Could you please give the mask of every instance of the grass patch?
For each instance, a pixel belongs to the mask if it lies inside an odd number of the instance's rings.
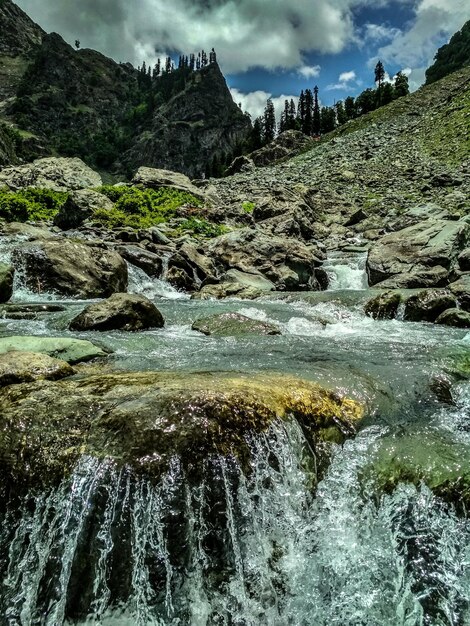
[[[57,192],[49,189],[33,188],[28,188],[17,192],[14,192],[7,189],[0,189],[0,217],[9,222],[16,221],[20,222],[31,221],[47,221],[53,218],[67,199],[68,195],[66,192]]]
[[[190,217],[182,222],[175,231],[177,235],[182,235],[188,232],[207,238],[213,238],[225,234],[231,230],[228,227],[222,224],[214,224],[214,223],[202,218]]]
[[[242,203],[242,210],[246,213],[250,214],[253,213],[254,209],[256,208],[256,204],[254,202],[246,201]]]

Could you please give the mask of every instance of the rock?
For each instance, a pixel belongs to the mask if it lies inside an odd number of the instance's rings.
[[[470,313],[457,308],[451,308],[443,312],[435,321],[437,324],[441,324],[461,328],[470,328]]]
[[[203,286],[200,291],[192,294],[191,298],[201,300],[232,298],[243,299],[254,299],[259,297],[266,293],[265,291],[244,285],[244,284],[232,282],[225,282],[218,284],[211,284]]]
[[[277,335],[281,334],[280,328],[273,324],[259,321],[237,313],[231,312],[218,314],[196,320],[192,325],[192,329],[207,335],[222,336],[257,335]]]
[[[158,245],[167,245],[171,244],[171,240],[167,237],[156,227],[152,227],[148,229],[148,232],[153,243],[157,244]]]
[[[352,214],[344,224],[344,226],[348,227],[353,226],[367,219],[369,216],[367,212],[364,209],[360,208]]]
[[[45,354],[72,364],[88,361],[98,357],[105,357],[108,353],[101,348],[88,341],[69,338],[35,336],[13,336],[9,337],[0,338],[0,354],[7,353],[13,351],[29,352]]]
[[[470,275],[462,276],[456,281],[450,284],[448,288],[457,298],[459,304],[461,308],[465,311],[470,312]]]
[[[85,221],[91,217],[96,210],[102,209],[110,211],[114,206],[113,202],[105,195],[89,189],[85,189],[72,192],[60,209],[54,219],[54,224],[63,230],[68,230],[80,227]]]
[[[13,267],[7,264],[0,262],[0,303],[4,303],[8,301],[11,297],[13,293],[13,289],[14,271]]]
[[[290,130],[279,134],[272,142],[250,154],[249,157],[257,167],[265,166],[287,157],[291,157],[300,152],[312,148],[315,144],[314,140],[299,131]]]
[[[425,287],[443,287],[447,285],[449,276],[449,272],[441,266],[437,266],[427,269],[415,266],[408,271],[395,275],[375,285],[375,287],[383,289],[411,289]]]
[[[165,278],[171,286],[180,291],[187,292],[191,292],[198,288],[191,271],[191,276],[185,269],[175,266],[171,266],[165,274]]]
[[[207,252],[221,272],[225,270],[234,269],[250,274],[261,274],[275,285],[276,289],[291,291],[311,289],[315,290],[319,288],[314,273],[315,264],[320,265],[318,259],[315,255],[313,249],[295,239],[272,236],[265,234],[253,229],[242,228],[213,239],[207,244]]]
[[[364,406],[313,383],[289,376],[271,374],[247,375],[232,373],[188,373],[127,372],[105,375],[82,376],[55,382],[41,381],[0,389],[0,431],[9,435],[0,439],[0,457],[2,461],[2,480],[16,484],[43,486],[59,482],[73,470],[79,458],[85,455],[112,459],[118,467],[127,467],[157,479],[176,455],[190,479],[197,479],[209,455],[235,455],[248,472],[252,453],[246,436],[265,431],[274,421],[295,419],[300,423],[312,447],[326,438],[344,438],[355,433],[355,426],[364,414]]]
[[[225,176],[231,176],[238,173],[243,172],[248,172],[254,169],[255,165],[252,159],[248,156],[243,155],[235,158],[229,166],[225,171]]]
[[[101,176],[92,170],[80,158],[61,158],[49,157],[40,159],[28,164],[6,168],[0,171],[0,186],[5,185],[13,190],[17,190],[29,187],[46,188],[58,191],[71,191],[102,186]]]
[[[145,167],[140,167],[132,180],[132,185],[139,185],[145,188],[151,188],[156,189],[162,187],[168,187],[189,193],[201,200],[205,201],[205,196],[190,180],[187,176],[181,173],[168,170]]]
[[[160,277],[163,269],[163,259],[162,255],[156,254],[136,245],[129,245],[125,246],[119,245],[116,250],[121,256],[132,264],[140,268],[150,277]]]
[[[434,289],[420,291],[420,292],[409,297],[405,302],[404,319],[408,321],[421,321],[434,322],[439,316],[443,312],[456,306],[456,299],[450,292]]]
[[[49,356],[45,354],[20,351],[10,351],[5,353],[0,354],[0,387],[7,385],[17,384],[25,382],[32,382],[36,380],[58,380],[73,375],[75,370],[66,362]]]
[[[430,179],[430,184],[435,187],[447,187],[458,186],[462,184],[462,178],[458,176],[451,172],[444,172],[435,175]]]
[[[370,250],[367,263],[370,285],[375,285],[391,277],[401,274],[414,273],[426,271],[431,267],[440,266],[448,270],[454,266],[461,250],[465,248],[469,235],[469,224],[463,220],[451,221],[437,219],[429,219],[385,236],[373,244]]]
[[[34,320],[39,319],[53,312],[60,312],[66,310],[64,306],[56,304],[12,304],[11,303],[0,307],[0,316],[9,319],[30,319]]]
[[[7,237],[18,237],[22,240],[49,239],[57,239],[57,234],[53,233],[46,227],[31,226],[31,224],[16,222],[6,223],[0,224],[1,234]]]
[[[466,271],[470,271],[470,248],[466,248],[459,254],[458,258],[458,262],[460,270],[465,272]]]
[[[97,245],[89,245],[84,242],[60,238],[46,241],[40,240],[25,244],[14,249],[12,256],[14,267],[23,273],[27,287],[34,292],[39,293],[46,291],[57,293],[66,296],[84,299],[106,297],[113,293],[126,291],[128,282],[127,265],[120,255]]]
[[[395,318],[400,304],[402,300],[401,294],[396,291],[387,291],[387,292],[377,295],[366,303],[365,308],[365,312],[368,316],[378,320],[387,320]]]
[[[214,264],[211,258],[200,253],[196,248],[196,247],[188,243],[184,243],[179,249],[178,254],[170,258],[169,263],[169,267],[174,266],[179,266],[186,270],[189,275],[191,273],[196,275],[197,280],[202,281],[215,277],[216,271]],[[183,262],[181,265],[181,261],[179,257],[183,257]],[[188,265],[190,269],[188,270]]]
[[[271,291],[276,289],[274,283],[268,280],[261,274],[255,274],[243,272],[235,269],[230,269],[221,278],[221,282],[234,283],[249,288],[255,289],[259,291]]]
[[[115,293],[107,299],[90,305],[71,321],[69,328],[75,331],[95,330],[100,331],[114,330],[133,331],[142,330],[150,328],[160,328],[164,326],[164,321],[160,312],[150,300],[142,295],[122,293]]]

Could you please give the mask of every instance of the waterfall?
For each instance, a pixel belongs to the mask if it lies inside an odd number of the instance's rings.
[[[210,456],[198,481],[186,473],[177,457],[166,474],[157,484],[126,469],[117,469],[112,461],[83,457],[70,479],[46,493],[29,492],[19,506],[11,501],[3,515],[0,548],[3,583],[0,606],[8,624],[59,626],[67,624],[114,626],[204,626],[238,624],[246,626],[293,626],[362,624],[383,626],[469,623],[468,558],[469,523],[439,504],[427,489],[403,485],[379,501],[365,497],[359,478],[369,447],[381,433],[377,428],[350,442],[335,457],[314,498],[311,486],[315,481],[311,453],[300,429],[295,423],[275,424],[264,434],[250,439],[251,459],[249,472],[243,471],[234,457]]]
[[[151,299],[159,297],[173,300],[180,299],[185,299],[189,298],[188,294],[180,292],[164,279],[152,278],[147,275],[142,269],[128,262],[127,261],[129,279],[128,290],[129,293],[143,294]]]
[[[358,290],[367,289],[368,283],[366,268],[367,253],[330,252],[323,266],[327,273],[329,278],[329,283],[328,290]]]

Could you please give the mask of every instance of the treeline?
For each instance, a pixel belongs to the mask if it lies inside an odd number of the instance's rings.
[[[268,99],[264,113],[254,121],[251,142],[255,149],[264,146],[275,138],[276,134],[289,130],[298,130],[309,136],[319,137],[346,123],[408,94],[409,90],[408,78],[403,72],[398,72],[393,83],[385,81],[385,70],[383,64],[379,61],[375,68],[374,75],[376,88],[367,88],[355,98],[351,96],[337,102],[332,106],[319,106],[318,88],[302,90],[300,94],[297,107],[294,100],[286,100],[279,123],[276,123],[273,101]]]
[[[454,34],[448,43],[439,48],[434,58],[435,62],[426,71],[426,84],[430,84],[470,64],[470,20],[464,24],[461,30]]]
[[[184,55],[179,55],[178,65],[176,65],[172,58],[168,56],[163,60],[159,57],[153,67],[143,62],[142,66],[138,67],[139,76],[139,80],[143,85],[151,83],[151,81],[173,73],[176,71],[183,73],[198,71],[206,66],[217,62],[217,56],[213,47],[208,55],[203,49],[196,54]]]

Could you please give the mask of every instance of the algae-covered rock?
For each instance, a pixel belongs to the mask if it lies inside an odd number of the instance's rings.
[[[281,334],[279,327],[273,324],[253,319],[238,313],[232,312],[228,312],[220,314],[212,315],[195,321],[192,326],[193,330],[198,331],[206,335],[225,336],[234,336],[250,334],[259,335],[277,335]]]
[[[376,442],[371,461],[363,471],[362,480],[378,491],[390,493],[401,483],[411,483],[418,487],[422,482],[437,495],[448,502],[470,504],[470,458],[468,446],[452,440],[437,432],[427,431],[410,433],[405,435],[384,437]]]
[[[160,328],[164,326],[164,321],[160,312],[150,300],[143,295],[137,294],[117,293],[105,300],[89,305],[76,317],[70,322],[70,329],[79,331],[92,330],[104,331],[111,330],[137,331],[152,328]]]
[[[4,263],[0,263],[0,303],[6,302],[11,298],[13,291],[14,268],[9,265]]]
[[[28,352],[13,351],[0,354],[0,386],[30,382],[37,380],[58,380],[73,375],[75,370],[66,362],[49,356],[44,354]]]
[[[362,417],[364,410],[360,403],[345,398],[317,384],[288,376],[272,374],[250,376],[233,373],[180,374],[147,372],[85,376],[54,382],[38,382],[6,387],[0,390],[0,433],[8,433],[8,437],[0,436],[0,468],[6,478],[17,483],[38,484],[58,481],[70,472],[82,454],[113,458],[118,466],[126,464],[151,477],[158,477],[176,454],[191,477],[196,478],[209,454],[236,455],[245,469],[249,471],[250,448],[249,439],[252,434],[265,431],[274,420],[297,419],[313,446],[316,438],[324,433],[330,440],[332,429],[341,437],[353,434],[355,423]]]
[[[366,303],[365,308],[365,312],[368,316],[379,320],[396,318],[395,317],[402,299],[400,292],[396,291],[387,291],[387,292],[377,295]]]
[[[441,313],[436,320],[436,323],[439,324],[461,328],[470,328],[470,313],[457,308],[450,308]]]
[[[0,354],[8,353],[12,351],[31,352],[45,354],[62,360],[72,364],[87,361],[99,357],[107,356],[107,353],[101,348],[86,340],[82,340],[70,338],[34,336],[12,336],[10,337],[0,338]]]

